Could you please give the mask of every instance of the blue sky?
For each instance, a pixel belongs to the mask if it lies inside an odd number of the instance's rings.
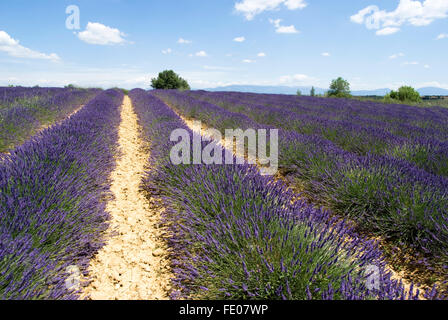
[[[147,88],[151,78],[164,69],[173,69],[189,81],[193,88],[204,88],[236,84],[304,86],[312,85],[326,88],[332,79],[341,76],[349,80],[353,89],[395,88],[406,83],[416,87],[433,86],[448,88],[448,0],[337,0],[82,0],[78,0],[0,1],[0,85],[17,84],[26,85],[59,86],[71,83],[86,86]],[[68,29],[66,8],[71,5],[79,7],[80,29]],[[73,18],[68,26],[75,26]]]

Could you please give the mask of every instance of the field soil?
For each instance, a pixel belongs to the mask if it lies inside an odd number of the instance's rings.
[[[90,284],[84,289],[82,298],[94,300],[155,300],[168,299],[171,275],[168,258],[167,247],[163,240],[163,229],[160,222],[161,214],[163,209],[154,198],[146,198],[144,193],[140,189],[140,185],[149,156],[147,147],[140,136],[140,128],[129,97],[125,96],[121,113],[121,122],[119,130],[119,146],[121,155],[117,159],[116,167],[111,176],[112,183],[111,188],[114,198],[107,203],[106,209],[111,215],[110,227],[106,236],[107,243],[91,262],[89,269]]]

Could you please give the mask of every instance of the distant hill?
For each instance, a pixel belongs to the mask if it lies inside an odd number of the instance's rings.
[[[300,87],[278,86],[264,86],[242,85],[233,85],[229,86],[221,87],[205,89],[203,90],[210,91],[222,91],[245,92],[255,93],[276,94],[296,94],[298,89],[300,89],[303,95],[309,95],[312,86],[308,87]],[[317,94],[324,94],[328,89],[315,88]]]
[[[391,92],[391,89],[385,88],[381,89],[371,90],[366,90],[352,91],[352,95],[357,96],[383,96]]]
[[[433,95],[438,96],[448,96],[448,89],[439,88],[435,87],[427,87],[419,89],[418,88],[418,93],[419,91],[420,95],[427,96]]]
[[[231,85],[227,86],[205,89],[203,90],[210,91],[223,91],[246,92],[256,93],[275,94],[296,94],[297,90],[300,89],[303,95],[309,95],[312,86],[291,87],[289,86],[266,86],[244,85]],[[392,90],[387,88],[383,88],[381,89],[352,91],[352,94],[356,96],[384,96]],[[422,95],[444,95],[448,96],[448,89],[439,88],[433,87],[426,87],[416,90]],[[328,89],[319,88],[315,87],[316,94],[324,94]]]

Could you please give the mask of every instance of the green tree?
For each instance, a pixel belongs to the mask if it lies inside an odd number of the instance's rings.
[[[178,75],[172,70],[166,70],[160,73],[159,72],[158,78],[154,78],[151,80],[151,84],[152,88],[157,89],[171,89],[190,90],[190,87],[187,81],[182,78]]]
[[[314,85],[311,89],[310,94],[310,96],[314,97],[315,96],[316,96]]]
[[[350,85],[348,81],[343,79],[344,78],[339,77],[331,82],[330,87],[330,89],[327,94],[331,97],[351,97],[350,90]]]
[[[392,91],[384,98],[387,100],[391,99],[396,100],[398,100],[402,102],[421,102],[421,98],[419,93],[413,88],[410,86],[403,86],[398,89],[398,91]]]
[[[298,89],[296,94],[299,96],[303,95],[302,94],[302,93],[300,89]]]

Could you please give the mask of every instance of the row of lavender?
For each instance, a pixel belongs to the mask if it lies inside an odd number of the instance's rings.
[[[65,118],[79,107],[91,99],[101,91],[94,89],[74,89],[52,88],[30,88],[15,87],[11,88],[0,88],[0,152],[5,152],[26,141],[32,135],[43,126],[59,121]]]
[[[117,90],[109,90],[101,93],[93,99],[80,111],[68,120],[43,131],[21,146],[12,151],[10,155],[0,156],[0,299],[71,299],[77,297],[77,293],[68,290],[65,281],[68,276],[66,267],[75,266],[85,273],[90,259],[96,250],[102,246],[101,232],[107,228],[108,215],[105,211],[104,199],[109,195],[109,186],[108,177],[114,166],[114,156],[116,152],[120,114],[119,109],[123,96],[122,92]]]
[[[339,215],[356,221],[360,230],[378,235],[401,248],[413,249],[420,257],[416,263],[431,268],[438,265],[445,271],[448,260],[448,178],[431,174],[408,161],[385,155],[368,154],[360,155],[343,149],[331,141],[317,134],[302,134],[292,130],[280,130],[279,162],[281,172],[315,202],[323,204]],[[263,116],[269,119],[281,116],[273,108],[273,115],[259,111],[256,123],[254,114],[250,113],[245,114],[232,112],[209,102],[196,99],[189,94],[172,91],[154,91],[160,97],[186,117],[195,117],[216,128],[222,129],[239,127],[245,129],[259,126],[270,121],[263,121]],[[288,122],[288,118],[277,118],[278,125],[281,121]],[[233,120],[225,122],[231,113]]]
[[[304,201],[293,200],[294,194],[282,183],[260,175],[256,167],[248,165],[172,165],[169,155],[174,142],[170,142],[170,135],[173,130],[181,128],[187,131],[193,140],[193,134],[175,113],[162,101],[150,93],[137,89],[129,92],[144,132],[144,138],[149,142],[151,155],[148,164],[151,168],[143,182],[144,190],[161,197],[167,209],[163,216],[169,229],[168,236],[176,290],[172,292],[172,298],[218,299],[414,299],[419,295],[418,291],[406,294],[402,285],[391,279],[390,274],[385,271],[383,258],[373,242],[360,238],[342,222],[332,219],[326,211],[315,208]],[[366,280],[374,271],[378,272],[377,287]],[[433,299],[438,294],[434,290],[425,296]]]
[[[287,130],[292,130],[302,134],[317,135],[334,143],[339,147],[347,151],[362,155],[370,153],[388,156],[409,161],[430,173],[448,176],[448,109],[439,107],[425,108],[401,105],[386,105],[381,103],[367,102],[345,99],[325,99],[309,97],[300,97],[281,95],[263,95],[236,93],[216,93],[200,91],[190,93],[196,98],[216,104],[228,110],[245,114],[259,123],[272,125]]]

